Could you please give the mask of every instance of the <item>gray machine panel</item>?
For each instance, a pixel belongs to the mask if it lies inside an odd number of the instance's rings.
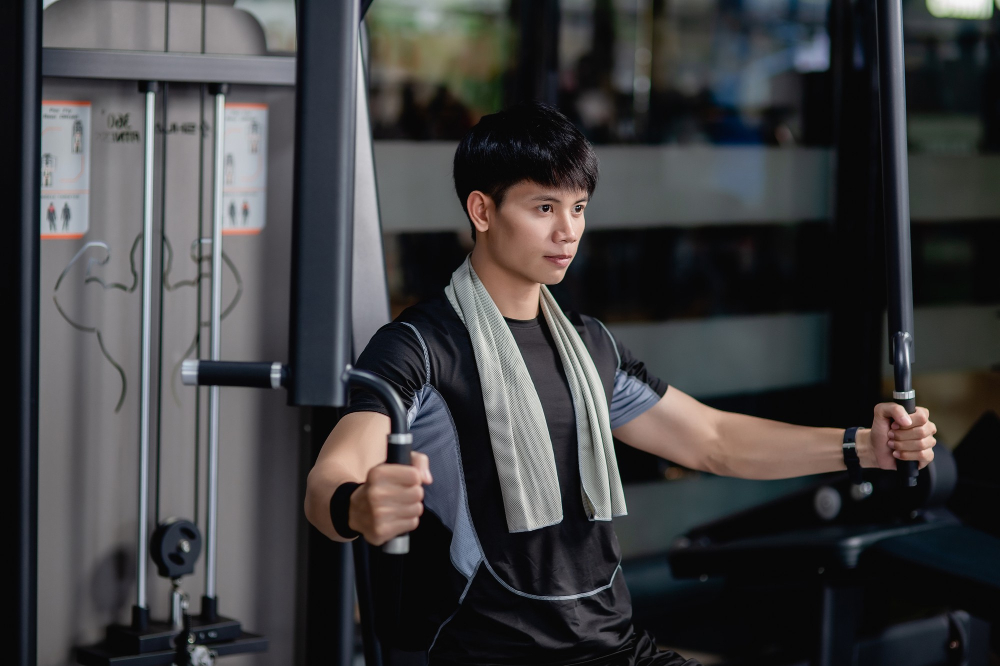
[[[134,593],[137,480],[140,289],[132,290],[130,249],[141,231],[143,98],[134,82],[46,79],[43,98],[92,102],[90,230],[82,239],[44,239],[41,248],[40,474],[39,617],[39,664],[68,664],[71,646],[99,640],[107,623],[127,620]],[[209,279],[204,279],[200,307],[197,284],[198,266],[190,257],[191,245],[211,231],[211,99],[202,106],[202,85],[172,84],[161,94],[157,116],[154,216],[169,245],[154,271],[164,275],[164,290],[154,300],[154,344],[162,340],[162,366],[154,358],[153,467],[160,458],[159,515],[204,519],[205,390],[201,406],[199,515],[194,516],[197,390],[181,386],[177,368],[196,338],[198,311],[206,322]],[[272,639],[269,660],[292,662],[296,529],[302,506],[298,486],[298,413],[286,406],[283,392],[224,390],[221,405],[219,552],[219,597],[222,611]],[[294,89],[234,86],[229,101],[264,103],[269,106],[267,225],[258,236],[226,236],[222,247],[241,277],[241,299],[222,323],[224,357],[236,360],[285,359],[287,349]],[[54,284],[83,244],[101,240],[111,249],[107,264],[90,266],[91,276],[127,287],[106,289],[86,277],[88,259],[107,257],[101,247],[91,247],[65,275],[55,295]],[[153,616],[165,617],[169,607],[169,581],[151,577],[149,599]],[[100,330],[104,348],[125,374],[125,396],[120,411],[115,411],[123,386],[120,373],[102,352],[96,333],[75,329],[55,308],[54,294],[68,317],[85,327]],[[223,280],[223,302],[229,304],[237,294],[237,278],[227,265]],[[202,562],[183,587],[197,600],[203,586]],[[107,118],[127,115],[134,134],[108,131]],[[155,513],[157,480],[151,477],[151,507]],[[250,663],[251,657],[231,657],[228,663]],[[141,270],[141,252],[135,250],[134,267]]]

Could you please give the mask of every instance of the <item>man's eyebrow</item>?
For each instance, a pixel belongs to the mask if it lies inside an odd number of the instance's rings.
[[[561,198],[555,195],[551,194],[542,194],[529,198],[530,201],[546,202],[550,201],[557,202],[562,202]],[[577,204],[587,202],[589,202],[589,196],[585,196],[579,199],[575,203]]]

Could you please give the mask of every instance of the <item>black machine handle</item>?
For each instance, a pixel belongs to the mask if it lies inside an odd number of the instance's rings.
[[[409,431],[406,409],[399,395],[387,381],[370,372],[349,367],[344,371],[344,380],[348,386],[354,386],[366,389],[378,397],[389,412],[391,427],[388,437],[386,462],[392,464],[411,465],[412,435]],[[382,546],[383,552],[390,555],[403,555],[409,552],[409,534],[404,534],[394,538]]]
[[[876,0],[876,10],[883,195],[885,224],[888,325],[890,360],[893,364],[895,385],[892,399],[912,414],[915,410],[915,395],[911,381],[911,365],[914,361],[913,346],[913,309],[908,172],[901,1],[897,0]],[[918,464],[914,461],[897,461],[897,468],[903,485],[909,487],[917,486]]]
[[[189,359],[182,363],[181,374],[182,384],[189,385],[242,387],[279,389],[286,386],[289,378],[288,366],[279,362],[244,362]]]
[[[911,356],[912,337],[906,332],[897,332],[893,339],[893,352],[894,382],[893,401],[904,407],[908,414],[913,414],[916,410],[915,392],[912,388]],[[903,486],[912,487],[917,486],[917,479],[919,472],[918,461],[900,461],[896,464]]]
[[[289,370],[283,363],[218,361],[190,359],[183,362],[181,372],[182,382],[187,385],[269,388],[275,389],[288,386]],[[388,410],[391,424],[387,445],[387,463],[407,465],[411,464],[412,435],[409,431],[405,406],[395,389],[385,380],[370,372],[348,367],[341,377],[346,385],[366,389],[375,395]],[[403,534],[389,541],[382,547],[385,554],[402,555],[409,552],[409,535]]]
[[[376,601],[373,618],[375,625],[385,628],[398,628],[404,620],[403,595],[407,558],[402,556],[409,552],[410,534],[402,534],[385,543],[376,557],[378,576],[371,577],[371,591]],[[348,387],[354,386],[368,390],[378,397],[389,413],[391,426],[387,444],[387,463],[410,465],[411,461],[412,435],[409,430],[406,410],[400,396],[387,381],[370,372],[348,366],[342,377]],[[375,645],[374,637],[365,636],[366,651]],[[366,544],[356,544],[355,553],[366,553]],[[358,561],[366,562],[364,556]]]

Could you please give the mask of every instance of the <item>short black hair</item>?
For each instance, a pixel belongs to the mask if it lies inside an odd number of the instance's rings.
[[[489,195],[499,209],[509,188],[520,182],[529,181],[562,189],[586,190],[591,197],[597,186],[599,171],[598,160],[591,145],[583,135],[565,116],[552,106],[538,102],[523,102],[496,113],[484,116],[461,140],[455,154],[453,172],[456,191],[463,209],[469,217],[466,205],[470,193],[477,190]],[[475,240],[474,225],[472,235]]]

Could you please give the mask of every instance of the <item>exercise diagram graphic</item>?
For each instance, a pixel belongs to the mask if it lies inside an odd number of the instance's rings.
[[[41,160],[42,173],[40,234],[43,239],[58,238],[80,238],[89,230],[90,158],[91,103],[86,101],[42,101]]]
[[[82,302],[74,302],[71,293],[81,297],[82,289],[59,290],[66,284],[79,283],[102,291],[104,298],[138,299],[140,252],[141,232],[133,241],[128,257],[129,280],[118,282],[106,276],[115,269],[122,272],[123,266],[111,266],[112,251],[107,243],[100,241],[88,242],[75,254],[60,274],[54,285],[52,297],[55,308],[65,321],[76,330],[94,337],[102,355],[120,377],[120,389],[114,412],[118,413],[123,407],[128,387],[127,372],[120,353],[112,353],[105,340],[99,316],[89,311]],[[194,264],[193,276],[171,283],[174,255],[172,245],[164,235],[162,282],[164,295],[188,287],[195,289],[201,282],[211,283],[211,238],[197,239],[190,244],[189,259]],[[170,378],[171,390],[175,403],[180,406],[180,399],[177,389],[181,362],[196,352],[202,332],[211,323],[206,319],[199,322],[199,331],[194,334],[187,349],[171,370]],[[220,315],[224,321],[241,300],[243,289],[242,277],[232,259],[223,251],[222,260],[235,285],[235,291]]]
[[[264,104],[230,103],[226,105],[226,115],[224,173],[224,220],[223,235],[248,235],[260,233],[265,225],[267,170],[267,137],[268,107]]]
[[[45,215],[48,222],[49,231],[54,233],[57,229],[56,222],[56,211],[54,203],[50,201],[47,209]]]
[[[51,187],[56,164],[55,156],[50,153],[44,153],[42,156],[42,187]]]

